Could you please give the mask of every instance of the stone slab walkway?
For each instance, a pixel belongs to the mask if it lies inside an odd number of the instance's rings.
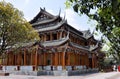
[[[107,73],[98,73],[90,74],[86,74],[78,76],[34,76],[20,75],[15,75],[11,74],[10,76],[0,76],[0,79],[120,79],[120,72],[111,72]]]

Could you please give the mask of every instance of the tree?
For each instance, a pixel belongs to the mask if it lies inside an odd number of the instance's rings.
[[[14,49],[18,48],[24,44],[27,43],[31,42],[35,42],[35,41],[39,40],[39,35],[32,27],[24,18],[22,12],[21,13],[18,9],[14,8],[12,4],[8,3],[4,2],[6,1],[1,1],[0,4],[0,55],[4,53],[7,49],[14,48]]]
[[[119,19],[120,15],[120,0],[67,0],[66,2],[66,6],[68,7],[72,6],[75,12],[76,12],[80,14],[84,14],[88,16],[89,18],[94,20],[98,22],[97,23],[96,29],[97,31],[99,30],[102,34],[103,32],[104,37],[105,37],[109,40],[110,44],[110,53],[115,59],[119,64],[120,62],[120,17]]]

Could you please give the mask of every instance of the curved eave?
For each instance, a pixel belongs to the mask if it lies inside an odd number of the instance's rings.
[[[71,26],[72,25],[67,24],[71,29],[75,30],[78,34],[82,34],[82,35],[84,34],[80,31]]]
[[[76,29],[70,25],[66,23],[66,25],[70,28],[67,30],[71,31],[71,30],[76,31],[75,35],[76,34],[85,40],[87,39],[83,37],[83,33],[80,31]]]
[[[46,24],[53,22],[61,17],[59,16],[57,16],[52,19],[42,21],[35,23],[32,24],[33,27],[37,25]]]
[[[84,36],[84,38],[88,39],[87,40],[93,37],[93,35],[91,35],[87,37]]]
[[[68,44],[71,44],[69,45],[83,50],[91,52],[97,50],[99,47],[97,43],[96,46],[92,47],[93,46],[88,47],[82,46],[71,42]]]
[[[8,46],[7,49],[18,48],[22,48],[29,47],[33,46],[36,42],[35,40],[34,42],[22,43],[15,44],[15,45],[11,47],[12,46]]]
[[[74,43],[70,42],[70,45],[77,48],[87,51],[89,51],[89,48],[83,47],[85,46],[78,45]]]
[[[67,21],[63,20],[61,22],[54,26],[50,26],[45,28],[37,29],[38,32],[49,31],[50,30],[54,30],[62,26],[62,25]]]
[[[98,46],[96,47],[95,47],[91,50],[89,51],[95,51],[100,49],[100,47]]]
[[[64,38],[63,38],[59,40],[48,41],[41,43],[44,47],[45,47],[58,46],[59,46],[63,44],[69,40],[69,38],[68,37]]]

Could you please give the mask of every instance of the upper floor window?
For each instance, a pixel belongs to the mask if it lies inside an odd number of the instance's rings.
[[[50,41],[50,34],[47,34],[46,37],[46,41]]]
[[[52,33],[53,40],[57,40],[57,34],[55,32],[53,35]]]

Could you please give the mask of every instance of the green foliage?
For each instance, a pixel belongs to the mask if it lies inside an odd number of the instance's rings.
[[[117,61],[120,61],[120,0],[77,0],[79,1],[74,0],[70,1],[72,0],[67,0],[67,2],[70,2],[72,7],[73,7],[74,11],[81,14],[85,14],[89,17],[91,17],[89,18],[97,21],[97,23],[96,30],[100,30],[101,34],[102,32],[104,36],[109,40],[111,44],[110,49],[111,55],[115,55],[114,56]],[[93,14],[92,11],[95,11]]]
[[[35,40],[39,40],[39,36],[38,34],[32,27],[23,17],[23,13],[18,10],[19,9],[14,8],[12,4],[8,3],[4,2],[6,1],[1,1],[0,4],[0,54],[1,54],[6,50],[9,48],[15,48],[20,46],[25,43],[34,42]]]
[[[65,2],[66,8],[70,8],[72,3],[68,1]]]

